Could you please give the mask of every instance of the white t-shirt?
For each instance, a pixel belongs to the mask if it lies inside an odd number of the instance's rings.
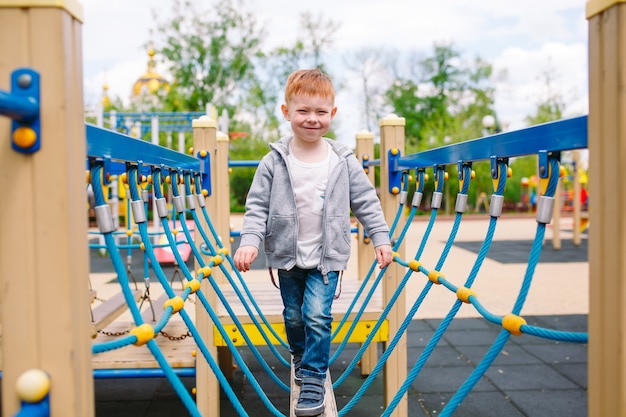
[[[298,217],[298,234],[296,264],[299,268],[308,269],[318,267],[321,254],[323,208],[326,188],[330,172],[338,161],[338,157],[332,150],[329,143],[327,156],[324,160],[314,163],[308,163],[300,161],[290,152],[288,156],[289,167],[292,174],[293,188]]]

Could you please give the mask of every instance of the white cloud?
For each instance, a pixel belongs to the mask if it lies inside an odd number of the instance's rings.
[[[452,0],[426,3],[409,0],[366,0],[354,1],[318,0],[313,3],[282,0],[247,1],[245,8],[253,11],[268,33],[266,46],[286,45],[299,33],[300,13],[306,10],[341,24],[333,48],[340,51],[361,47],[381,46],[386,49],[415,50],[428,54],[435,42],[452,42],[468,60],[478,55],[492,63],[496,71],[506,69],[509,77],[497,83],[498,92],[496,106],[499,116],[513,128],[521,127],[525,117],[533,112],[544,91],[541,76],[550,67],[554,68],[554,88],[568,100],[567,110],[579,114],[587,112],[587,23],[584,16],[584,1],[558,0],[545,1],[503,2],[499,0]],[[95,103],[101,96],[103,83],[108,83],[110,95],[127,98],[133,83],[146,69],[147,58],[145,47],[156,27],[151,11],[156,8],[160,20],[166,19],[172,3],[165,0],[91,0],[84,3],[85,21],[83,28],[84,66],[86,104]],[[337,119],[342,133],[350,137],[363,128],[360,111],[348,89],[337,97],[343,107]],[[209,12],[214,0],[197,0],[200,10]]]

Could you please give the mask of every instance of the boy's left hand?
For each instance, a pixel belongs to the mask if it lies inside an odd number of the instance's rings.
[[[376,259],[380,269],[382,269],[386,267],[392,262],[393,258],[393,254],[391,246],[387,244],[381,245],[375,248],[375,253]]]

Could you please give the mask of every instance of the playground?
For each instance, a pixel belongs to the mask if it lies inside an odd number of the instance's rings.
[[[263,265],[243,275],[235,271],[231,259],[242,217],[230,213],[228,135],[219,131],[217,121],[206,114],[192,120],[193,154],[185,154],[83,121],[80,89],[71,80],[80,75],[80,7],[76,4],[36,4],[31,7],[6,5],[1,10],[6,33],[23,33],[21,26],[33,31],[26,40],[7,47],[6,56],[17,57],[14,65],[0,65],[0,78],[11,82],[0,97],[0,126],[11,139],[0,150],[7,196],[0,212],[0,311],[2,319],[2,416],[27,416],[188,415],[195,416],[293,415],[292,405],[300,390],[293,379],[278,293]],[[619,110],[623,108],[623,36],[617,36],[626,12],[624,3],[589,2],[587,10],[590,28],[590,115],[504,132],[404,156],[404,118],[392,114],[380,120],[380,159],[374,161],[374,133],[357,132],[355,154],[373,183],[375,171],[380,172],[380,199],[393,242],[394,262],[382,271],[376,269],[369,239],[360,224],[353,224],[352,257],[333,306],[333,341],[324,415],[439,416],[626,415],[622,397],[625,366],[623,329],[623,221],[617,208],[623,201],[619,172],[624,120]],[[537,154],[539,183],[535,213],[514,215],[502,211],[510,158]],[[571,210],[562,210],[562,152],[589,148],[590,160],[589,190],[606,200],[583,217],[580,198],[571,198]],[[489,161],[493,190],[484,214],[466,214],[474,161]],[[451,180],[460,183],[452,215],[441,214],[445,187]],[[95,227],[87,227],[87,184],[91,190]],[[117,206],[113,184],[124,187],[124,207]],[[422,201],[424,186],[430,180],[435,187],[427,202]],[[44,36],[60,48],[35,47]],[[458,178],[448,178],[447,165],[458,167]],[[127,212],[125,225],[118,224],[118,213]],[[410,200],[407,190],[412,181],[416,188]],[[428,214],[415,217],[426,202]]]

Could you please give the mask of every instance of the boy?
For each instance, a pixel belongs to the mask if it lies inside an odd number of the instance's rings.
[[[233,258],[236,268],[243,272],[248,271],[252,262],[257,258],[259,245],[263,239],[268,267],[277,268],[287,337],[292,355],[296,383],[301,385],[300,396],[294,411],[296,416],[313,416],[324,412],[324,383],[329,363],[332,316],[331,309],[340,271],[346,269],[350,251],[351,234],[350,209],[364,227],[374,245],[376,258],[380,268],[385,268],[392,260],[389,232],[376,192],[359,162],[348,147],[324,137],[337,110],[334,104],[334,89],[328,76],[317,69],[296,71],[288,77],[285,93],[285,103],[280,107],[285,118],[289,122],[294,133],[269,146],[271,150],[260,162],[247,197],[240,245]]]

